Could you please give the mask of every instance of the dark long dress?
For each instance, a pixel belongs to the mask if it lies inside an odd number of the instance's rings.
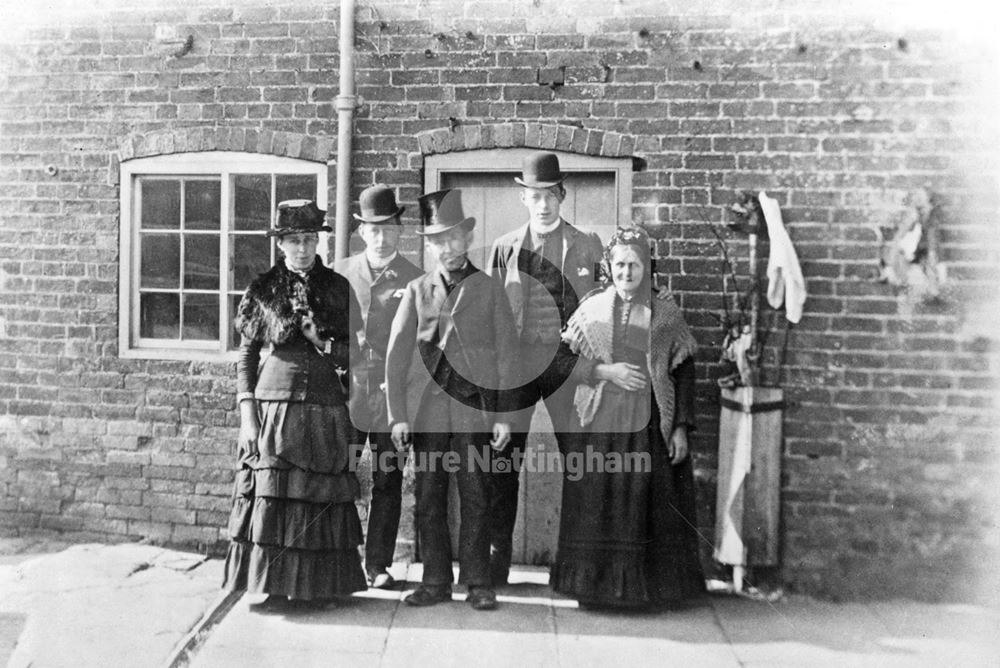
[[[553,590],[589,604],[635,606],[666,604],[695,596],[704,590],[704,580],[698,555],[693,471],[690,456],[674,467],[670,462],[660,427],[660,411],[656,409],[656,398],[651,391],[627,392],[608,382],[592,423],[570,439],[566,455],[588,461],[589,452],[622,457],[631,452],[651,464],[646,470],[616,472],[585,470],[579,480],[568,467],[563,486],[558,554],[551,576]],[[614,361],[637,364],[649,374],[646,351],[623,346],[624,332],[620,318],[621,301],[615,299]],[[690,382],[675,383],[676,404],[690,403]],[[694,369],[690,358],[676,369],[676,374],[685,380]],[[674,424],[690,419],[688,410],[674,411]]]
[[[363,536],[355,502],[360,490],[350,449],[353,431],[335,367],[346,363],[349,314],[356,307],[346,279],[320,265],[302,277],[278,265],[252,285],[240,306],[243,337],[238,365],[239,389],[255,393],[260,426],[256,451],[239,453],[229,532],[232,541],[227,555],[224,588],[321,601],[367,588],[358,551]],[[293,315],[283,312],[286,300],[305,300],[314,311],[321,336],[341,341],[332,355],[322,355],[298,331]],[[273,344],[271,353],[257,371],[262,345]]]

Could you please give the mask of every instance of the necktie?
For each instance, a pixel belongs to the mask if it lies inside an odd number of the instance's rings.
[[[561,264],[560,250],[561,230],[557,229],[546,233],[535,233],[539,246],[535,251],[537,254],[546,260],[553,266],[548,269],[554,268],[558,269]]]

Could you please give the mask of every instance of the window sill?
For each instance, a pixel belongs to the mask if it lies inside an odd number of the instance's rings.
[[[151,359],[155,360],[205,362],[224,364],[229,364],[237,362],[238,350],[222,352],[212,350],[175,348],[133,348],[131,349],[122,349],[119,354],[119,358],[126,359]]]

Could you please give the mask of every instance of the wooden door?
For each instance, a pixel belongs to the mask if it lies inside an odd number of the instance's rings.
[[[527,459],[535,463],[535,470],[522,470],[518,514],[513,539],[513,563],[550,565],[555,557],[558,534],[562,476],[557,470],[545,470],[558,451],[552,431],[552,424],[544,405],[539,403],[534,414],[527,446]],[[476,218],[474,247],[469,259],[480,268],[484,270],[492,242],[499,236],[515,229],[527,221],[525,209],[519,198],[520,188],[513,179],[520,171],[498,172],[456,172],[441,172],[439,188],[461,188],[465,214]],[[615,172],[573,173],[566,181],[567,197],[561,208],[562,216],[579,228],[595,232],[606,242],[618,222]],[[452,509],[458,507],[457,493],[452,484],[450,508],[450,522],[454,554],[457,554],[458,516]],[[424,266],[430,266],[426,257]]]

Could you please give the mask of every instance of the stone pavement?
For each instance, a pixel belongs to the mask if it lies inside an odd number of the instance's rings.
[[[582,668],[590,666],[680,666],[717,667],[782,666],[963,667],[1000,665],[1000,611],[977,607],[906,602],[832,604],[794,595],[773,603],[732,596],[712,595],[684,610],[649,614],[586,611],[548,590],[545,570],[523,566],[512,573],[512,584],[499,591],[500,608],[492,612],[475,612],[466,605],[457,589],[454,603],[416,609],[400,602],[404,591],[369,591],[339,608],[320,612],[271,615],[250,612],[246,595],[197,650],[193,668],[350,666],[392,668],[412,667],[555,666]],[[419,567],[396,564],[392,573],[413,583],[419,582]]]
[[[220,597],[221,562],[198,555],[141,544],[68,544],[52,538],[34,539],[0,538],[0,666],[11,668],[145,666],[162,666],[176,646]]]
[[[400,602],[407,589],[367,592],[334,609],[319,612],[271,615],[250,612],[248,603],[261,597],[244,596],[229,610],[233,597],[220,596],[221,562],[148,545],[54,544],[11,548],[11,539],[0,538],[0,664],[15,668],[100,666],[225,668],[229,667],[396,666],[559,666],[579,668],[590,666],[824,666],[1000,666],[1000,610],[982,607],[897,601],[876,603],[833,604],[793,595],[772,603],[727,595],[711,595],[683,610],[648,614],[587,611],[548,590],[545,570],[523,566],[512,573],[512,584],[499,590],[500,609],[492,612],[474,612],[463,601],[462,588],[457,588],[454,603],[415,609]],[[419,582],[420,565],[396,564],[393,574],[412,583]]]

